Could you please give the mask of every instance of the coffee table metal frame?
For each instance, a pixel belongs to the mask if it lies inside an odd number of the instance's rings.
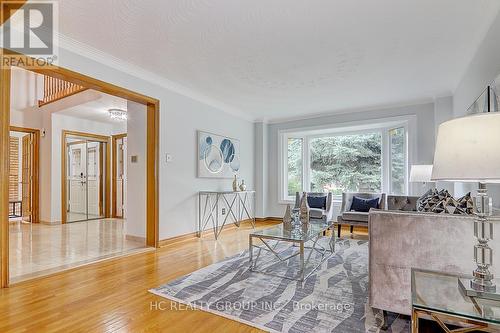
[[[249,271],[295,280],[302,282],[315,272],[318,267],[335,252],[335,232],[333,232],[333,222],[327,223],[322,222],[311,222],[321,224],[321,227],[317,229],[317,233],[309,234],[301,239],[296,239],[292,237],[260,234],[260,231],[249,234]],[[286,276],[269,272],[265,270],[278,262],[284,262],[299,255],[300,268],[296,277]],[[287,249],[281,251],[277,251],[277,246],[283,242],[291,243],[298,248],[297,252],[287,256],[282,256]],[[305,276],[306,269],[311,259],[312,253],[317,253],[321,254],[320,262],[316,264],[310,272]],[[318,243],[321,238],[328,237],[323,235],[328,229],[332,229],[328,249]],[[261,256],[262,250],[274,254],[274,258],[258,265],[258,261]],[[254,240],[255,238],[261,241],[263,246],[255,244]],[[274,228],[283,228],[283,225],[271,227]],[[306,249],[310,250],[306,258]],[[258,250],[254,257],[254,249]],[[273,243],[268,241],[276,241]],[[311,243],[310,247],[307,243]]]

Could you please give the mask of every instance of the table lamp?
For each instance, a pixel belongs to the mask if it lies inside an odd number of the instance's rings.
[[[413,165],[411,166],[410,177],[410,182],[420,182],[426,184],[424,183],[432,182],[431,177],[432,173],[433,165]]]
[[[422,184],[422,188],[425,188],[426,184],[430,182],[434,182],[431,179],[433,165],[412,165],[411,168],[409,181],[412,182],[416,183],[420,183]]]
[[[477,240],[474,250],[474,257],[477,267],[473,274],[473,279],[459,279],[459,283],[462,289],[467,296],[500,300],[500,290],[497,289],[494,277],[488,268],[492,266],[493,252],[488,243],[493,237],[493,222],[490,218],[489,200],[486,183],[500,183],[500,153],[498,149],[500,145],[500,113],[486,113],[454,119],[441,124],[438,130],[432,175],[431,179],[437,181],[474,182],[480,183],[475,203],[474,235]]]

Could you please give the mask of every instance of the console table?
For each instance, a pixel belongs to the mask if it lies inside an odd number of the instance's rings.
[[[229,220],[238,227],[243,220],[250,220],[255,229],[255,191],[200,191],[198,196],[199,206],[198,229],[198,237],[202,236],[203,231],[205,231],[209,223],[211,224],[216,240]],[[221,214],[224,208],[226,209],[225,214]]]

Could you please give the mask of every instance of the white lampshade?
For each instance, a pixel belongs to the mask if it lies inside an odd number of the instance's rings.
[[[484,113],[451,120],[441,124],[438,131],[432,175],[431,180],[439,180],[465,182],[472,182],[495,183],[500,182],[500,113]]]
[[[424,183],[433,181],[431,179],[433,165],[412,165],[410,173],[410,182],[422,182]]]

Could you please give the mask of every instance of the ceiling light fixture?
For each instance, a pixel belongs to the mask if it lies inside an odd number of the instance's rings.
[[[127,120],[127,111],[122,109],[114,108],[113,109],[109,109],[108,111],[110,115],[111,119],[118,120],[122,121]]]

